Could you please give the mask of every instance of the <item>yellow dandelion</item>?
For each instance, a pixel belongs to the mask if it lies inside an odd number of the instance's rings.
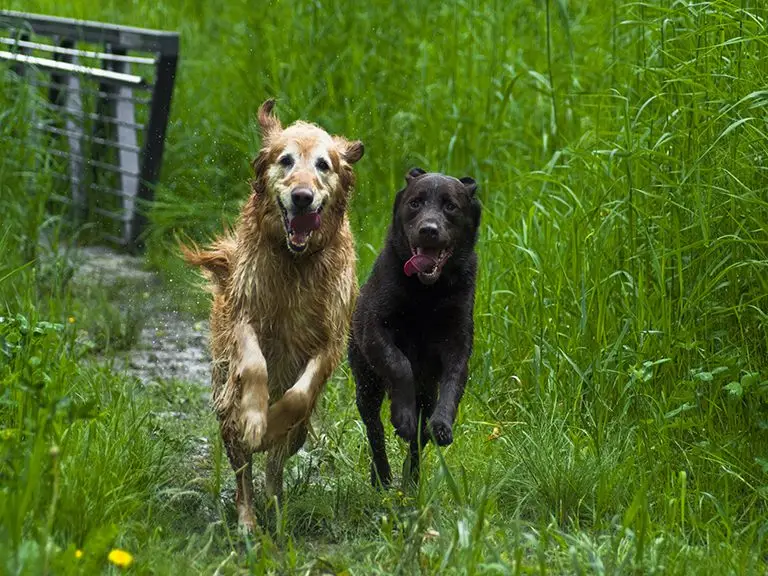
[[[79,549],[78,548],[75,552],[75,558],[79,559],[82,558],[83,554],[83,551]]]
[[[118,567],[125,568],[129,567],[133,562],[133,556],[129,552],[119,549],[113,549],[108,556],[108,560]]]
[[[74,316],[70,316],[69,318],[68,316],[68,323],[70,324],[74,324],[75,322],[75,318]]]

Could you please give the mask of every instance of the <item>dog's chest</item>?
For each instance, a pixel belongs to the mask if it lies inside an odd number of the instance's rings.
[[[417,349],[422,350],[439,349],[450,342],[455,336],[456,332],[463,329],[464,316],[458,308],[451,302],[438,299],[418,298],[400,302],[398,306],[393,307],[386,316],[385,322],[392,331],[397,345],[402,349]]]
[[[241,295],[243,308],[248,310],[248,316],[259,338],[260,345],[268,360],[272,358],[275,362],[304,363],[319,352],[331,336],[330,307],[337,305],[339,287],[321,264],[309,263],[301,268],[293,265],[277,265],[274,261],[256,258],[244,263],[237,280],[237,292]]]

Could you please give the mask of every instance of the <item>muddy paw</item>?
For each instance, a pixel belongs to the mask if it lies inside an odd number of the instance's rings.
[[[259,448],[267,428],[267,421],[266,414],[256,409],[247,409],[242,416],[242,422],[243,440],[245,444],[254,450]]]
[[[269,425],[265,439],[268,445],[281,440],[294,427],[299,423],[308,417],[309,409],[308,401],[306,395],[289,390],[281,399],[269,408]]]
[[[397,434],[406,441],[410,441],[416,438],[417,420],[415,411],[411,408],[404,408],[393,408],[391,416],[391,421]]]
[[[238,530],[245,535],[252,535],[256,528],[256,519],[251,509],[246,506],[238,506]]]
[[[452,426],[448,421],[437,418],[430,420],[429,426],[430,431],[436,443],[440,446],[446,446],[452,443],[453,438],[452,435]]]

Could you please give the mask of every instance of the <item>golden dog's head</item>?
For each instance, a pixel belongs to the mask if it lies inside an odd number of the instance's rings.
[[[363,156],[364,148],[361,141],[348,141],[340,136],[332,136],[316,125],[301,121],[284,128],[273,112],[275,101],[269,98],[259,109],[258,116],[262,138],[262,149],[253,163],[255,177],[252,187],[262,215],[261,222],[267,233],[275,237],[284,235],[288,248],[295,254],[303,253],[311,243],[323,244],[338,228],[341,223],[354,182],[352,166]]]

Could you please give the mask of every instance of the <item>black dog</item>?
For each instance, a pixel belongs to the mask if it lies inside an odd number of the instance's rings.
[[[391,419],[397,434],[410,443],[410,478],[418,478],[419,450],[430,437],[442,447],[453,442],[452,427],[467,378],[474,331],[473,313],[477,260],[475,250],[481,212],[474,180],[468,177],[459,179],[414,168],[406,177],[407,185],[396,196],[391,224],[384,248],[377,259],[370,277],[362,288],[353,317],[349,347],[349,362],[356,381],[358,409],[366,426],[373,457],[371,481],[387,486],[391,481],[380,411],[385,393],[391,397]]]

